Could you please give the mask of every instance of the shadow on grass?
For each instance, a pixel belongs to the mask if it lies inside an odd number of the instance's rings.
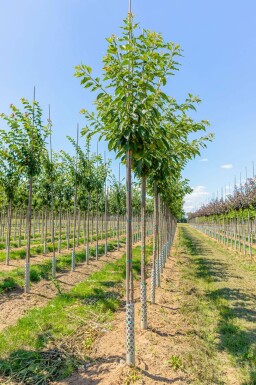
[[[194,256],[198,256],[197,258],[193,258],[192,261],[196,268],[196,277],[201,278],[209,282],[215,282],[227,280],[230,276],[229,269],[229,265],[226,263],[218,261],[211,259],[211,255],[213,255],[212,249],[205,246],[203,242],[195,238],[186,228],[181,228],[183,238],[182,241],[186,248],[189,255]]]
[[[239,289],[233,289],[226,287],[211,292],[207,294],[207,298],[211,300],[215,304],[219,311],[220,319],[218,325],[218,332],[220,337],[219,346],[219,350],[225,350],[234,357],[236,361],[240,366],[245,368],[251,379],[246,385],[252,385],[256,384],[256,328],[247,328],[240,326],[239,320],[244,320],[247,322],[256,323],[256,311],[250,307],[255,303],[255,295],[246,293]]]
[[[187,249],[188,253],[193,256],[194,255],[208,255],[212,254],[212,252],[211,248],[205,246],[201,240],[195,238],[190,232],[187,228],[181,227],[182,240],[183,244]]]
[[[213,260],[203,257],[199,257],[201,258],[194,258],[193,261],[197,268],[196,275],[197,278],[201,278],[209,282],[209,281],[212,282],[227,281],[230,276],[229,271],[229,265],[225,263],[221,262],[217,262]]]
[[[241,321],[256,323],[256,295],[250,292],[246,292],[239,288],[222,287],[215,290],[210,288],[206,290],[205,297],[219,312],[219,319],[217,329],[219,335],[218,350],[225,351],[230,354],[241,368],[244,368],[250,380],[242,385],[256,385],[256,328],[252,326],[243,325]],[[188,254],[194,257],[189,259],[195,269],[193,274],[197,278],[201,278],[206,282],[225,282],[230,278],[242,279],[229,273],[230,264],[215,259],[212,251],[205,248],[203,242],[194,237],[188,229],[182,228],[182,243],[186,246]],[[212,253],[212,260],[210,256]]]

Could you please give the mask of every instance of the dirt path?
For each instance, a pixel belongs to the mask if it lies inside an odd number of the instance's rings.
[[[139,331],[139,295],[138,284],[136,288],[136,368],[128,370],[125,364],[125,312],[123,308],[116,316],[112,329],[97,341],[90,357],[93,362],[63,382],[55,382],[54,385],[129,385],[133,384],[148,385],[164,384],[223,385],[256,385],[256,331],[255,327],[256,315],[256,271],[250,271],[250,265],[241,263],[241,256],[236,256],[194,230],[182,225],[176,238],[172,254],[167,263],[162,279],[161,288],[157,288],[156,305],[148,305],[149,327],[147,331]]]
[[[28,310],[35,307],[42,307],[51,299],[55,297],[58,292],[56,285],[52,282],[48,280],[40,280],[39,282],[31,285],[31,291],[29,295],[24,295],[22,290],[14,290],[8,293],[2,294],[0,298],[0,331],[6,327],[15,324],[19,318],[23,316],[26,312]],[[108,256],[101,256],[97,262],[94,258],[90,260],[89,265],[85,263],[77,265],[75,272],[67,271],[63,271],[57,275],[57,281],[62,292],[68,291],[79,282],[83,281],[91,274],[96,271],[101,269],[105,263],[111,262],[121,257],[125,251],[125,246],[120,247],[120,251],[116,251],[108,252]]]

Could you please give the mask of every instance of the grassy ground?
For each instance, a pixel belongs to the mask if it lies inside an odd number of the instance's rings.
[[[11,242],[10,260],[25,259],[26,255],[26,245],[25,242],[22,248],[18,248],[18,242]],[[41,239],[36,241],[32,240],[31,251],[31,256],[32,258],[39,255],[44,253],[44,246],[41,242]],[[0,252],[0,262],[6,260],[6,254],[5,245],[0,243],[0,250],[5,250]],[[47,238],[46,252],[52,252],[53,248],[50,237]],[[63,239],[61,243],[61,248],[62,250],[67,248],[67,242],[65,237],[63,235]],[[87,238],[80,237],[79,240],[78,245],[83,245],[85,241],[87,242]],[[114,237],[116,234],[116,232],[110,231],[108,233],[108,237]],[[72,237],[70,237],[69,248],[72,249],[73,243]],[[55,242],[55,250],[59,249],[58,248],[58,240],[56,237]],[[96,235],[93,235],[92,240],[90,236],[89,241],[96,241]],[[104,240],[106,233],[102,233],[103,240]],[[98,237],[99,241],[102,239]]]
[[[183,224],[179,230],[178,242],[175,255],[179,260],[181,278],[180,283],[181,295],[180,293],[181,309],[186,335],[186,346],[181,355],[173,358],[176,365],[180,365],[192,380],[192,384],[225,384],[256,385],[256,379],[256,277],[255,264],[242,259],[243,257],[226,250],[215,242],[197,231]]]
[[[68,293],[60,294],[43,308],[30,310],[27,315],[19,320],[16,326],[7,328],[0,335],[0,376],[9,377],[16,383],[35,385],[47,385],[49,380],[64,378],[80,365],[84,365],[90,361],[89,354],[95,339],[106,332],[110,327],[110,322],[113,317],[113,313],[119,308],[124,291],[125,267],[125,256],[115,262],[107,264],[103,269],[93,274],[85,281],[77,285]],[[134,262],[133,266],[136,279],[140,269],[140,247],[135,247],[134,252]],[[152,245],[147,245],[147,257],[152,253]]]
[[[17,288],[21,288],[24,282],[24,268],[18,268],[8,272],[0,272],[0,294],[7,290],[11,290]],[[52,261],[49,259],[44,262],[31,266],[30,275],[30,282],[38,282],[42,279],[51,279],[52,275]],[[69,269],[71,266],[71,251],[66,254],[64,253],[60,256],[56,256],[57,263],[56,268],[58,272],[65,269]],[[76,262],[80,263],[85,261],[85,250],[81,251],[76,251]],[[116,242],[112,241],[108,241],[108,251],[112,251],[117,247]],[[99,256],[105,254],[105,245],[99,245],[98,250]],[[96,247],[90,247],[90,256],[95,258],[96,252]],[[122,237],[120,240],[120,245],[123,245],[125,243],[126,239]]]

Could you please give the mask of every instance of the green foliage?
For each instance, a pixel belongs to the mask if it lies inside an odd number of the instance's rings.
[[[96,112],[90,112],[84,109],[81,111],[90,125],[85,128],[86,135],[91,135],[97,133],[108,142],[109,149],[115,151],[118,157],[124,162],[128,150],[131,151],[133,169],[138,177],[145,176],[150,176],[152,181],[158,181],[158,191],[162,194],[165,201],[168,193],[167,203],[171,205],[175,215],[181,214],[182,199],[188,191],[187,181],[181,181],[181,171],[189,160],[200,153],[200,148],[205,146],[206,141],[212,140],[212,134],[193,140],[189,140],[190,134],[205,130],[208,121],[194,122],[187,112],[196,110],[196,106],[201,100],[190,93],[184,103],[178,104],[175,98],[168,96],[164,91],[169,77],[173,75],[179,66],[177,59],[182,53],[179,45],[164,41],[162,35],[148,30],[140,30],[138,24],[134,23],[133,17],[129,15],[121,29],[123,34],[119,37],[114,35],[107,39],[108,45],[107,52],[103,59],[103,71],[102,78],[93,77],[91,68],[83,64],[76,67],[75,76],[79,78],[82,86],[96,93]],[[177,204],[175,194],[178,190]]]
[[[1,155],[6,162],[14,161],[17,171],[27,177],[33,177],[41,172],[42,159],[45,151],[45,140],[49,133],[48,127],[42,125],[42,111],[37,101],[30,102],[23,98],[21,100],[23,111],[14,105],[10,105],[11,113],[10,115],[2,113],[1,116],[6,122],[9,129],[8,131],[0,130],[0,137],[7,151],[2,151]]]

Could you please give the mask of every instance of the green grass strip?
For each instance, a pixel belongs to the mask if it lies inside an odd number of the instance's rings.
[[[24,268],[18,268],[8,272],[0,272],[0,294],[7,290],[12,290],[15,288],[22,288],[24,281]],[[47,259],[46,261],[36,265],[31,265],[30,276],[30,282],[38,282],[42,279],[51,279],[52,275],[52,263],[51,259]],[[65,269],[70,268],[71,264],[71,250],[68,255],[57,256],[57,273]],[[76,262],[80,263],[85,261],[85,250],[81,250],[76,252]],[[116,241],[109,241],[107,247],[109,252],[114,250],[118,247]],[[105,251],[105,245],[98,245],[98,252],[99,256],[104,255]],[[92,247],[90,250],[90,256],[95,258],[96,252],[96,247]],[[126,238],[120,238],[120,246],[126,242]]]
[[[25,247],[18,250],[14,250],[16,249],[10,251],[10,258],[11,260],[20,259],[25,259],[26,255],[26,247],[24,246]],[[32,240],[33,244],[32,244],[30,252],[32,257],[35,256],[39,255],[44,253],[44,245],[40,243],[37,244],[33,242],[33,238]],[[52,252],[53,250],[51,239],[48,236],[47,241],[46,248],[46,252]],[[6,250],[4,251],[0,251],[0,261],[4,261],[6,258]],[[61,242],[61,249],[65,248],[67,247],[67,243],[66,239]],[[114,231],[109,231],[108,233],[108,237],[112,238],[117,234],[112,232]],[[83,245],[84,243],[84,238],[80,237],[79,241],[79,245]],[[55,248],[57,251],[58,247],[58,239],[55,239],[55,244],[56,244]],[[70,240],[69,245],[70,250],[73,246],[73,240]],[[96,235],[93,235],[92,240],[92,241],[96,241]],[[102,234],[103,239],[104,241],[106,232]],[[1,243],[0,245],[0,250],[5,249],[5,245],[1,249]],[[18,247],[18,243],[16,242],[14,247]],[[88,241],[87,237],[86,239],[86,243]],[[99,241],[102,238],[98,238]],[[89,240],[91,243],[91,238]]]

